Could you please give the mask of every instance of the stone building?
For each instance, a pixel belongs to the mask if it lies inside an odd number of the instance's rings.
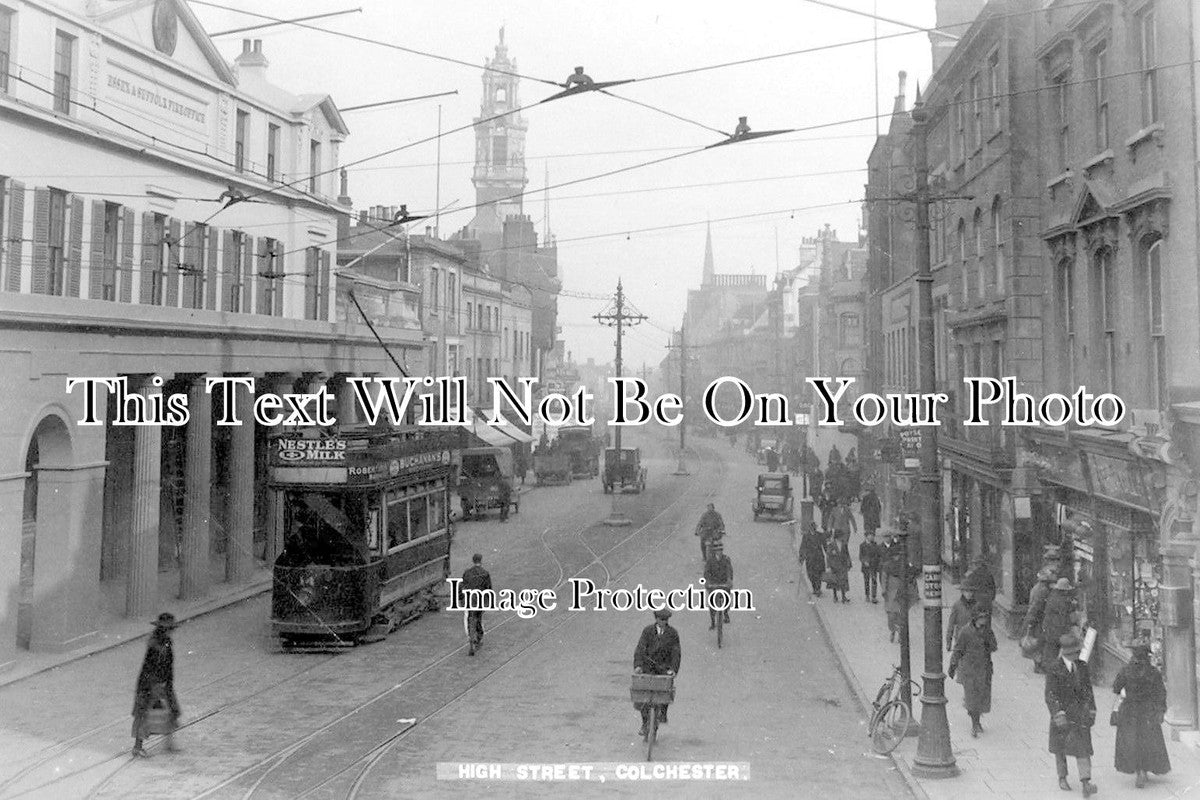
[[[246,41],[233,64],[228,64],[182,0],[103,3],[70,0],[52,5],[26,2],[0,7],[0,52],[8,59],[0,80],[0,197],[0,365],[7,377],[0,398],[0,665],[25,648],[63,650],[85,645],[121,614],[144,619],[173,602],[208,602],[256,579],[256,566],[275,557],[277,516],[265,493],[266,427],[215,425],[221,404],[205,392],[205,378],[234,375],[255,377],[258,391],[308,390],[327,383],[345,399],[343,376],[395,373],[368,329],[337,313],[338,279],[331,268],[340,213],[335,166],[348,130],[328,95],[294,95],[268,83],[261,43]],[[83,425],[84,394],[65,389],[69,376],[125,377],[130,393],[152,398],[177,392],[187,395],[191,419],[183,426],[117,426],[117,397],[100,398],[101,425]],[[384,334],[397,344],[420,345],[420,328],[394,328]]]

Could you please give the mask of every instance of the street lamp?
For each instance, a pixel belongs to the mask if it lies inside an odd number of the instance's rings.
[[[951,749],[947,714],[942,656],[942,615],[941,518],[938,512],[939,475],[936,426],[921,427],[920,469],[922,568],[922,595],[924,606],[924,662],[921,723],[917,753],[913,762],[913,775],[926,778],[946,778],[960,774]],[[921,99],[919,85],[911,115],[915,179],[916,231],[916,281],[918,289],[918,341],[920,392],[930,397],[936,390],[932,289],[933,277],[931,268],[929,211],[930,201],[927,143],[929,117]]]

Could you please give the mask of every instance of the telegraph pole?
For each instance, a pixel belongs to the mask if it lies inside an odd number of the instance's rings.
[[[939,486],[936,426],[923,426],[921,430],[920,458],[922,573],[924,616],[924,663],[921,718],[917,753],[913,762],[913,773],[919,777],[944,778],[960,774],[951,747],[947,715],[942,655],[942,630],[941,517],[938,511]],[[916,231],[916,281],[918,289],[918,339],[920,392],[932,395],[936,390],[932,291],[933,279],[931,268],[929,210],[930,202],[927,142],[929,116],[922,102],[918,86],[911,116],[915,179]]]
[[[624,327],[634,325],[648,319],[644,314],[627,312],[622,282],[619,278],[615,300],[610,311],[604,311],[596,314],[592,317],[602,324],[616,328],[615,355],[615,377],[620,378],[623,374],[622,348]],[[614,486],[612,509],[609,517],[603,524],[613,527],[624,527],[632,525],[632,521],[618,509],[619,490]],[[617,462],[619,466],[622,452],[622,434],[623,426],[616,426],[614,440]]]
[[[681,324],[679,349],[680,371],[680,398],[683,405],[679,427],[679,451],[677,469],[673,474],[677,476],[687,476],[691,474],[687,469],[684,456],[686,444],[687,367],[688,357],[686,338],[686,331],[685,324]],[[667,347],[670,349],[676,346],[669,342]]]

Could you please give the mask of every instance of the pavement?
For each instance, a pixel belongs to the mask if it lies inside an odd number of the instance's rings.
[[[1033,672],[1032,662],[1021,656],[1017,641],[996,630],[999,649],[993,656],[992,712],[982,717],[984,733],[977,739],[970,736],[970,722],[962,703],[962,686],[947,678],[946,687],[952,752],[961,774],[945,779],[914,779],[911,769],[917,746],[915,736],[900,744],[892,756],[916,795],[934,800],[959,800],[963,798],[1061,798],[1073,796],[1058,789],[1054,757],[1047,750],[1049,716],[1043,700],[1044,678]],[[828,590],[819,598],[807,597],[836,653],[843,672],[867,710],[879,687],[900,659],[898,643],[890,643],[882,597],[878,605],[865,602],[856,555],[861,534],[853,535],[850,547],[855,563],[851,573],[851,602],[834,604]],[[1137,798],[1147,800],[1184,797],[1200,798],[1200,758],[1195,750],[1181,742],[1166,741],[1173,770],[1165,776],[1150,776],[1150,784],[1142,790],[1134,788],[1134,776],[1118,773],[1113,766],[1115,729],[1108,724],[1113,695],[1107,687],[1095,686],[1098,719],[1093,729],[1093,781],[1100,790],[1097,798]],[[909,613],[913,679],[920,683],[923,661],[923,610],[919,603]],[[959,593],[948,581],[943,587],[944,621]],[[1070,781],[1075,793],[1080,792],[1074,759],[1069,759]],[[914,716],[920,721],[920,703],[914,696]],[[949,655],[944,653],[943,671]]]

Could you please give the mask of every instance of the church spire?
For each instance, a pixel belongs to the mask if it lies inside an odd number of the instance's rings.
[[[702,285],[709,285],[713,283],[714,275],[714,262],[711,231],[711,223],[707,223],[707,228],[703,272]]]

